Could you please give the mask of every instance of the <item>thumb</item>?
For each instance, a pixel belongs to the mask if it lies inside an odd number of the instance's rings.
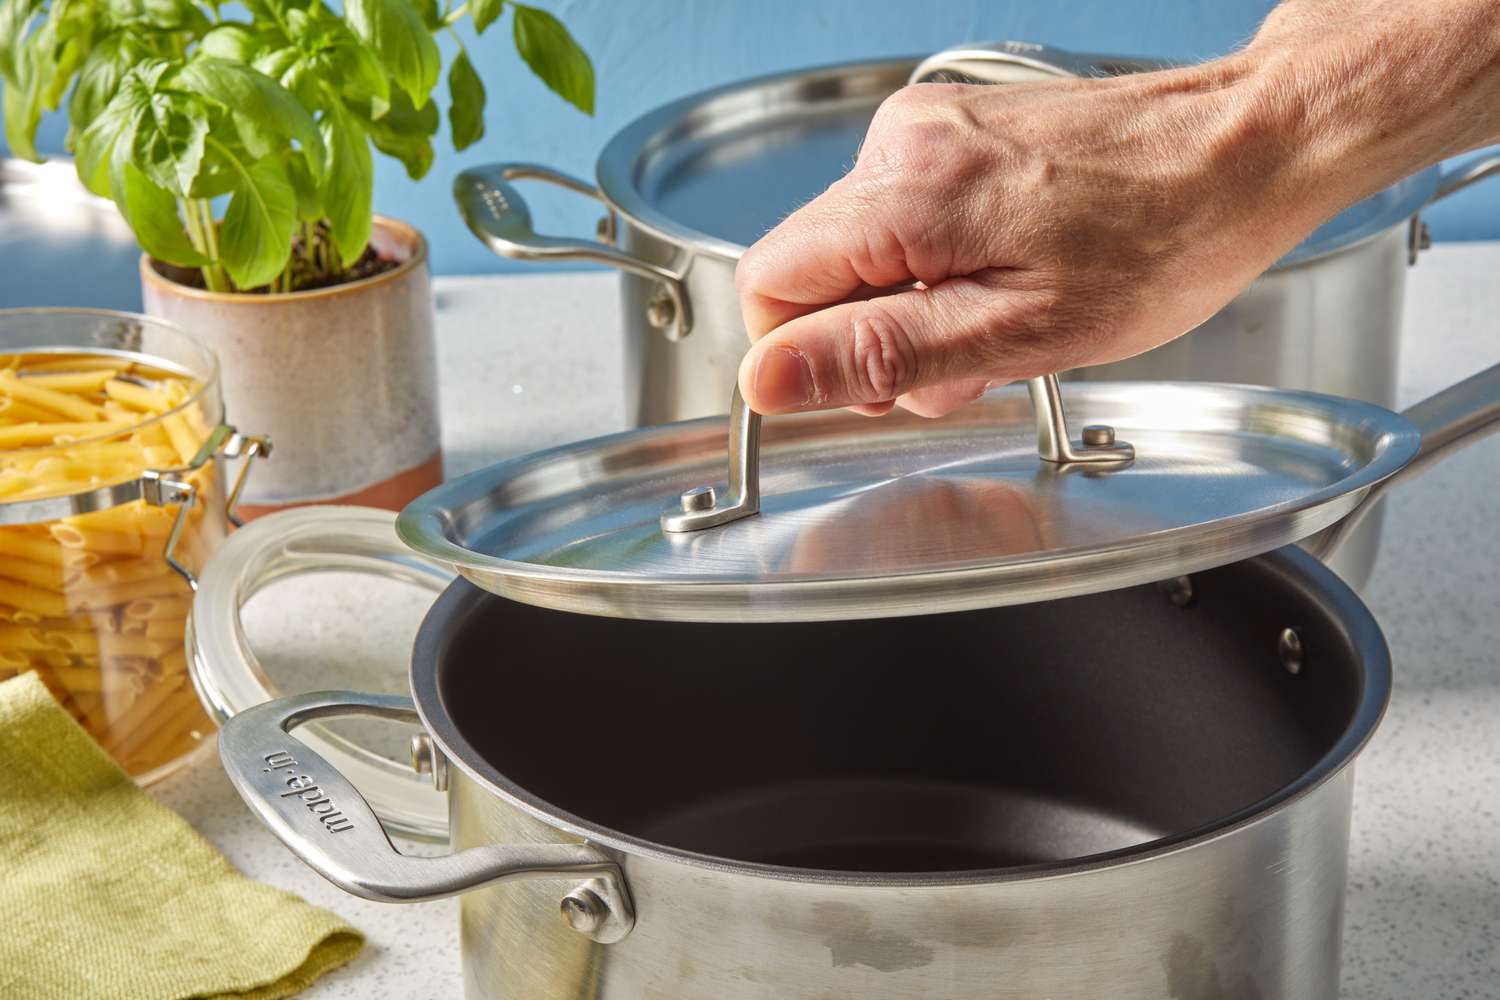
[[[917,389],[977,376],[1017,378],[1046,371],[1044,354],[1018,320],[1023,314],[1012,294],[999,285],[1003,272],[993,271],[949,280],[929,288],[915,288],[877,299],[839,304],[788,321],[756,342],[741,363],[738,382],[747,404],[758,413],[775,413],[884,403]]]

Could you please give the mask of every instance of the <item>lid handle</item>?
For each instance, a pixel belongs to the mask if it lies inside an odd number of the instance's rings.
[[[678,505],[664,511],[659,520],[663,530],[669,532],[689,532],[722,525],[760,512],[759,464],[761,415],[749,409],[737,385],[732,396],[728,442],[728,488],[721,498],[713,486],[698,486],[681,493]],[[1055,373],[1027,380],[1037,426],[1038,455],[1042,461],[1062,465],[1086,465],[1093,469],[1111,469],[1130,464],[1136,455],[1132,445],[1115,439],[1113,427],[1096,424],[1084,428],[1081,440],[1070,438],[1059,381]]]

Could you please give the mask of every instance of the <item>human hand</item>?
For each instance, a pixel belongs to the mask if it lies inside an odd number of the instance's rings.
[[[1443,19],[1381,0],[1345,0],[1341,3],[1288,3],[1268,21],[1263,38],[1240,53],[1202,66],[1122,77],[999,86],[923,85],[905,88],[881,105],[852,171],[754,245],[738,264],[737,285],[752,346],[739,371],[741,389],[751,408],[764,413],[846,406],[876,416],[895,404],[934,417],[971,400],[990,385],[1132,356],[1182,334],[1208,318],[1323,221],[1352,202],[1459,148],[1482,144],[1482,134],[1443,134],[1443,121],[1423,108],[1391,49],[1390,35]],[[1477,0],[1438,0],[1449,8],[1495,8]],[[1375,100],[1401,90],[1403,105]],[[1308,32],[1309,19],[1327,31]]]

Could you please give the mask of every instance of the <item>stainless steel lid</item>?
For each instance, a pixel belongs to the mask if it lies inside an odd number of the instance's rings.
[[[1420,437],[1407,419],[1370,404],[1303,392],[1195,383],[1070,384],[1067,405],[1084,428],[1081,441],[1070,442],[1054,377],[1007,389],[937,422],[899,414],[874,421],[840,412],[775,418],[760,442],[760,421],[736,398],[732,417],[685,422],[573,444],[500,464],[438,487],[411,504],[397,519],[401,540],[494,593],[531,604],[596,615],[692,621],[797,621],[899,616],[1046,600],[1159,580],[1242,559],[1312,535],[1349,513],[1375,484],[1403,467],[1417,452]],[[724,486],[727,430],[731,457]]]
[[[847,172],[878,105],[919,70],[932,75],[949,63],[961,66],[966,77],[996,84],[1069,76],[1112,75],[1161,67],[1162,61],[1071,53],[1038,44],[1014,41],[965,45],[931,57],[849,63],[757,78],[689,96],[642,116],[617,133],[602,151],[596,166],[599,188],[606,200],[640,227],[703,253],[734,259],[774,225]],[[1410,217],[1437,195],[1441,172],[1435,167],[1421,172],[1335,216],[1274,266],[1287,267],[1344,249]]]

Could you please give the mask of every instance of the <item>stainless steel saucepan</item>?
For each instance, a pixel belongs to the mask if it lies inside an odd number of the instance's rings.
[[[247,802],[298,856],[350,893],[398,902],[460,894],[466,997],[478,998],[970,998],[1335,1000],[1355,757],[1378,723],[1390,691],[1390,659],[1378,626],[1356,594],[1308,553],[1289,546],[1230,564],[1068,598],[944,613],[941,594],[903,618],[745,623],[626,619],[553,610],[453,583],[425,619],[411,659],[412,699],[334,691],[267,702],[228,720],[219,740],[224,767]],[[840,467],[816,434],[767,439],[767,493],[757,512],[701,531],[667,532],[615,550],[627,562],[666,539],[700,587],[713,588],[721,554],[796,522],[814,529],[875,514],[894,533],[939,537],[884,507],[883,488],[952,496],[952,529],[974,536],[975,553],[1016,539],[975,520],[1012,468],[1031,463],[1031,497],[1070,503],[1035,521],[1020,501],[1002,512],[1026,535],[1044,523],[1059,537],[1153,482],[1153,451],[1192,434],[1152,435],[1149,418],[1169,386],[1138,386],[1136,421],[1111,386],[1117,428],[1136,448],[1118,463],[1042,460],[1003,449],[974,463],[925,463],[935,424],[909,442],[860,418],[876,488],[777,498],[796,462]],[[1353,477],[1342,511],[1372,503],[1400,465],[1415,469],[1500,422],[1500,365],[1406,412],[1423,441],[1395,414],[1303,394],[1194,390],[1202,420],[1224,425],[1220,462],[1208,472],[1177,463],[1176,493],[1204,494],[1261,476],[1294,493],[1296,476]],[[669,465],[727,427],[711,420],[602,439],[498,467],[509,473],[450,484],[449,533],[487,551],[520,546],[561,575],[537,575],[529,599],[564,601],[588,571],[545,560],[603,552],[562,543],[591,531],[628,475],[632,440]],[[398,855],[353,786],[290,730],[344,713],[421,721],[414,761],[448,796],[453,855],[433,859]],[[401,551],[383,525],[332,515],[328,549],[337,561]],[[1224,522],[1240,538],[1314,509],[1309,503]],[[652,479],[657,495],[701,477],[704,464]],[[279,545],[271,517],[251,525],[235,541]],[[1071,386],[1069,408],[1088,413],[1094,386]],[[1147,526],[1149,558],[1174,558]],[[1370,477],[1331,458],[1363,454]]]
[[[1005,83],[1071,76],[1115,75],[1162,67],[1162,61],[1072,53],[1027,41],[967,44],[929,58],[870,61],[798,71],[737,83],[687,97],[646,114],[617,132],[599,155],[594,184],[536,164],[496,164],[462,172],[453,185],[460,211],[477,237],[498,254],[521,260],[589,260],[620,269],[629,419],[642,426],[723,413],[747,341],[732,281],[735,265],[748,244],[845,173],[879,103],[910,81],[944,74],[978,82]],[[1406,270],[1427,242],[1419,213],[1428,205],[1500,170],[1500,153],[1492,150],[1421,172],[1335,217],[1195,332],[1138,358],[1073,374],[1076,378],[1222,381],[1304,389],[1394,406]],[[538,235],[515,181],[542,180],[600,201],[604,212],[597,239]],[[1358,587],[1367,580],[1377,551],[1379,511],[1339,550],[1335,570]]]

